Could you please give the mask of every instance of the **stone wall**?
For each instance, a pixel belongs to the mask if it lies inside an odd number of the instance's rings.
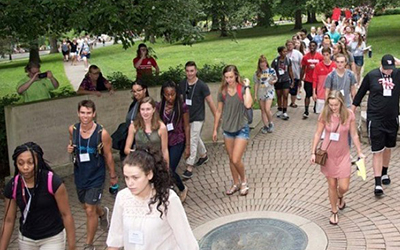
[[[105,92],[100,98],[92,95],[76,96],[67,98],[55,99],[39,102],[21,105],[5,107],[7,136],[8,140],[8,151],[10,159],[16,146],[26,142],[31,141],[38,143],[43,149],[45,154],[45,158],[49,161],[51,166],[56,166],[59,174],[64,176],[72,173],[70,155],[66,152],[66,148],[69,141],[68,127],[73,124],[78,122],[77,111],[77,105],[81,100],[90,99],[95,102],[97,111],[97,120],[111,135],[122,121],[124,121],[128,108],[132,101],[130,90],[116,91],[112,96]],[[212,141],[212,132],[214,119],[210,110],[206,103],[206,122],[203,128],[202,138],[206,141]],[[158,100],[160,95],[160,87],[149,88],[149,95]],[[213,97],[216,104],[217,93],[219,84],[208,84]],[[258,112],[256,111],[254,125],[260,120]],[[12,175],[15,169],[10,160],[10,172]],[[223,139],[220,134],[219,139]]]

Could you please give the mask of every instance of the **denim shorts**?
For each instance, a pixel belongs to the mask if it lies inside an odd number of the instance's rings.
[[[224,131],[223,134],[225,138],[230,139],[234,139],[238,138],[247,140],[249,139],[250,129],[248,124],[246,124],[243,128],[236,132],[230,132]]]

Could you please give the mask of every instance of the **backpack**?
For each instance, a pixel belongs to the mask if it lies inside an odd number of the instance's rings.
[[[47,188],[49,193],[53,195],[54,195],[53,187],[52,184],[53,176],[53,172],[49,171],[48,172],[48,177]],[[12,199],[16,200],[17,190],[18,183],[20,175],[21,174],[17,174],[14,179],[12,194]]]
[[[245,86],[238,84],[237,85],[237,94],[240,101],[244,104],[244,100],[243,96],[245,92]],[[248,121],[248,124],[251,124],[253,120],[253,108],[246,108],[245,106],[245,115]],[[226,97],[226,94],[222,93],[223,100],[225,101]]]
[[[96,146],[97,144],[97,149],[95,155],[96,159],[97,158],[101,155],[103,155],[103,148],[104,146],[102,142],[102,137],[103,127],[101,124],[95,123],[98,125],[93,133],[97,133],[96,142],[97,140]],[[73,129],[72,142],[75,147],[74,148],[74,164],[77,164],[77,156],[79,153],[79,151],[77,147],[76,146],[79,140],[79,135],[80,137],[79,131],[80,127],[80,123],[76,123],[75,125],[74,123]],[[98,164],[100,164],[100,162],[98,159]]]

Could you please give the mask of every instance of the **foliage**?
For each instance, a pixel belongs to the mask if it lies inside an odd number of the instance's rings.
[[[126,89],[130,89],[132,84],[132,80],[131,80],[125,75],[122,72],[118,71],[117,71],[106,77],[112,84],[114,89],[115,88],[117,90]]]
[[[18,95],[15,94],[11,95],[7,95],[1,98],[0,99],[0,176],[2,177],[10,175],[9,170],[9,160],[8,155],[7,140],[6,129],[5,116],[4,107],[12,104],[17,102],[20,98]]]
[[[389,9],[382,10],[378,10],[375,12],[375,16],[388,15],[399,15],[400,13],[400,8],[391,8]]]
[[[222,63],[212,65],[206,64],[201,68],[198,69],[198,74],[197,74],[199,78],[206,82],[217,82],[221,81],[222,73],[223,69],[226,65],[225,63],[221,62]]]
[[[76,91],[73,89],[71,85],[64,85],[66,86],[62,86],[57,89],[50,92],[51,98],[55,98],[64,97],[74,96],[76,95]]]

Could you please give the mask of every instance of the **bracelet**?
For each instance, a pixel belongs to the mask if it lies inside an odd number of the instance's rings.
[[[112,176],[114,177],[110,177],[110,179],[116,179],[118,177],[116,176]]]
[[[251,86],[247,85],[248,86],[244,86],[244,89],[248,88],[251,89]]]

